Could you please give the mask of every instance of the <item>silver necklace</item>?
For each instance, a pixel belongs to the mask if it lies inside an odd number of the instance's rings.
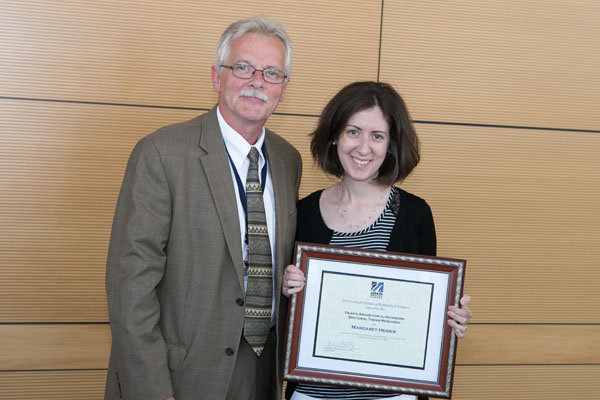
[[[385,197],[385,191],[381,193],[380,197],[369,214],[367,214],[360,224],[353,224],[347,221],[345,215],[347,210],[342,210],[341,205],[341,182],[338,182],[336,189],[337,195],[337,210],[340,217],[345,226],[349,229],[363,229],[371,225],[375,218],[378,214],[381,208],[381,204],[385,201],[387,204],[387,200]],[[388,195],[389,197],[389,190]]]

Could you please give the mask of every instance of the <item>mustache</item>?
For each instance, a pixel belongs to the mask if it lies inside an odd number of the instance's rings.
[[[256,89],[245,89],[247,90],[243,90],[240,94],[240,96],[245,97],[251,97],[256,98],[265,102],[269,101],[268,100],[267,96],[265,94],[260,91]]]

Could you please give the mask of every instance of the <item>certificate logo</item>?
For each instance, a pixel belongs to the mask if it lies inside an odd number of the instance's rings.
[[[372,281],[371,288],[371,292],[370,297],[373,298],[381,299],[383,296],[384,286],[384,282]]]

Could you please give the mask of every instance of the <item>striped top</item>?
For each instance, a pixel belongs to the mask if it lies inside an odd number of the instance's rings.
[[[342,232],[334,231],[331,240],[329,244],[347,247],[375,250],[386,250],[389,244],[390,236],[396,220],[397,211],[391,206],[398,203],[394,199],[399,196],[399,192],[396,187],[392,187],[385,209],[375,222],[367,228],[357,232]]]
[[[329,244],[348,247],[377,250],[386,250],[388,245],[391,233],[396,220],[397,210],[395,207],[398,203],[399,191],[396,187],[392,187],[386,206],[383,212],[372,225],[360,231],[347,233],[334,231],[331,240]],[[295,391],[317,399],[339,399],[368,400],[393,397],[398,396],[398,394],[368,390],[320,385],[315,385],[299,383]]]

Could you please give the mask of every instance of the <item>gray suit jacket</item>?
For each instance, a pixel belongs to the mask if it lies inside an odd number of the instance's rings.
[[[165,127],[139,141],[130,157],[116,208],[107,261],[106,282],[112,337],[112,344],[105,399],[163,400],[174,393],[177,400],[198,399],[214,400],[225,399],[243,327],[244,309],[236,300],[244,298],[243,268],[239,221],[235,193],[225,148],[214,109],[189,121]],[[278,342],[282,341],[288,303],[280,293],[283,268],[291,262],[296,224],[296,202],[301,173],[300,154],[284,139],[267,130],[265,140],[274,188],[276,219],[276,301]]]

